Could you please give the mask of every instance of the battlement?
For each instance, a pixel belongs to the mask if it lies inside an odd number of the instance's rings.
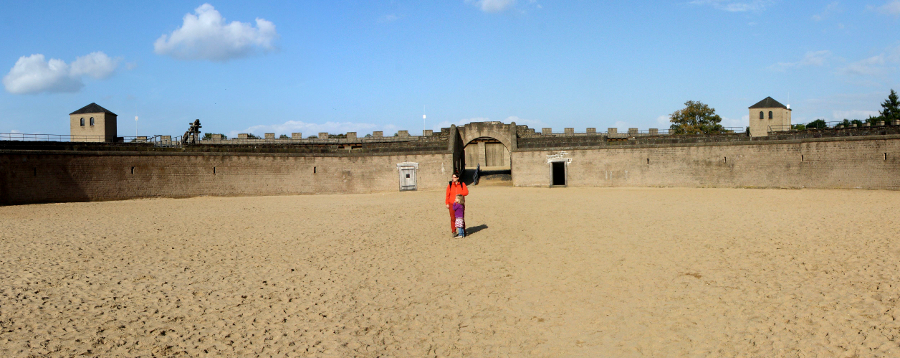
[[[412,187],[416,190],[441,190],[452,172],[469,173],[479,166],[508,176],[514,186],[628,186],[837,188],[900,189],[900,126],[891,125],[781,131],[762,137],[749,137],[746,132],[709,135],[670,135],[661,131],[598,132],[590,127],[582,134],[568,128],[561,133],[496,122],[452,126],[430,135],[410,136],[402,132],[390,137],[320,134],[313,138],[238,138],[234,140],[202,140],[195,144],[184,145],[170,136],[136,137],[130,141],[90,142],[39,140],[0,140],[0,204],[126,199],[148,197],[180,197],[202,195],[259,195],[378,192]]]

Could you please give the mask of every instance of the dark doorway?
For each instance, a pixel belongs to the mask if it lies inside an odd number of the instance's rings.
[[[566,162],[562,161],[555,161],[551,163],[551,186],[566,186]]]

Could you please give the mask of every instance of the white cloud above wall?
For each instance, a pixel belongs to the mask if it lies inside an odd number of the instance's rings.
[[[876,55],[850,64],[843,69],[842,72],[855,75],[882,75],[885,71],[885,59],[884,55]]]
[[[882,53],[851,63],[838,71],[841,73],[862,76],[882,76],[892,72],[896,72],[900,66],[900,46],[889,48]]]
[[[382,16],[378,19],[377,23],[390,23],[398,20],[402,17],[401,16],[394,14],[389,14]]]
[[[830,3],[819,13],[812,16],[813,21],[821,21],[828,18],[832,15],[836,13],[840,12],[839,2],[835,1]]]
[[[882,6],[878,7],[879,12],[889,15],[900,16],[900,0],[894,0],[888,2]]]
[[[695,0],[690,2],[690,4],[697,5],[706,5],[711,6],[716,9],[731,12],[761,11],[771,4],[773,4],[771,0],[734,1],[732,0]]]
[[[260,18],[256,18],[256,28],[252,24],[235,21],[226,24],[224,17],[210,4],[204,4],[194,10],[194,14],[185,14],[182,26],[167,35],[163,35],[154,42],[154,52],[160,55],[166,55],[181,60],[206,60],[223,62],[233,59],[249,56],[259,51],[268,52],[276,49],[275,42],[279,36],[273,23]]]
[[[770,70],[783,72],[789,69],[801,68],[814,66],[816,67],[820,67],[825,65],[831,56],[831,52],[827,50],[823,50],[819,51],[810,51],[806,52],[803,59],[795,62],[780,62],[769,67]]]
[[[70,65],[59,59],[45,60],[44,54],[36,54],[20,57],[10,71],[3,79],[3,83],[7,92],[14,94],[34,94],[48,92],[77,92],[84,86],[83,77],[87,76],[96,79],[105,79],[111,77],[115,72],[121,60],[120,58],[111,58],[102,52],[94,52],[87,55],[79,57]]]
[[[474,5],[480,9],[484,12],[492,13],[496,13],[504,11],[510,8],[515,4],[515,0],[466,0],[466,2]]]
[[[101,52],[94,52],[85,56],[79,57],[71,64],[71,76],[88,76],[97,79],[103,79],[108,78],[113,75],[121,59],[114,59]]]

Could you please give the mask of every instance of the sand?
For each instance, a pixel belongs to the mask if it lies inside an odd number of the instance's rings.
[[[467,220],[472,235],[453,240],[441,192],[222,198],[161,199],[0,207],[0,356],[220,356],[413,357],[444,356],[651,357],[710,356],[733,357],[900,356],[900,280],[900,192],[851,190],[647,189],[473,187],[468,200]]]

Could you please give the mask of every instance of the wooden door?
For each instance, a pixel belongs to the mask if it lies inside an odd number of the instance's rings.
[[[416,168],[410,166],[406,167],[399,167],[400,181],[400,191],[411,191],[417,190],[416,173]]]

